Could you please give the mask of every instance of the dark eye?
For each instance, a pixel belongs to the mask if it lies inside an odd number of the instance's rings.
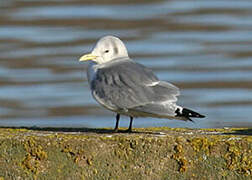
[[[109,51],[110,50],[106,50],[105,53],[108,53]]]

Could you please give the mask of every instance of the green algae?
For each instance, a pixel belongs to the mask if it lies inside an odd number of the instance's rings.
[[[74,129],[69,130],[53,129],[26,129],[4,128],[0,128],[0,178],[7,179],[98,179],[197,179],[248,179],[252,174],[252,134],[246,135],[240,133],[251,131],[246,129],[209,129],[205,130],[201,129],[175,129],[163,127],[164,128],[156,128],[138,129],[134,134],[122,133],[112,133],[108,129],[100,130],[83,130],[79,129],[74,132]],[[238,130],[239,134],[235,134]]]

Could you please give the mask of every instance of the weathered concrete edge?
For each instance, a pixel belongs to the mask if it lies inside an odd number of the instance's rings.
[[[67,128],[0,128],[1,151],[0,162],[0,176],[7,179],[11,176],[15,177],[32,178],[54,177],[59,179],[65,177],[62,169],[69,171],[69,174],[78,172],[77,175],[85,179],[96,179],[105,175],[110,178],[118,178],[117,171],[125,172],[124,177],[129,176],[127,170],[140,159],[147,159],[141,161],[140,165],[148,164],[148,157],[157,158],[160,162],[164,161],[167,166],[172,165],[173,169],[166,175],[167,170],[163,164],[161,170],[156,170],[155,163],[150,163],[150,167],[145,167],[146,172],[143,174],[136,173],[133,177],[139,178],[152,177],[173,178],[180,177],[193,177],[197,178],[197,166],[204,166],[211,163],[217,168],[215,173],[213,168],[212,176],[216,173],[218,177],[233,177],[246,178],[252,174],[252,130],[239,128],[235,129],[197,129],[165,128],[155,128],[135,129],[135,133],[130,134],[126,133],[114,133],[109,129]],[[108,164],[120,164],[120,168],[115,172],[113,167],[108,168],[103,166],[104,161]],[[100,155],[104,152],[99,149],[99,144],[103,144],[106,152],[104,156]],[[57,168],[61,162],[66,164],[64,168]],[[15,153],[6,153],[11,150],[15,151]],[[140,167],[135,171],[143,171]],[[99,166],[105,170],[99,171]],[[138,154],[143,151],[146,155]],[[220,160],[219,164],[213,161]],[[158,172],[151,173],[154,169]],[[135,159],[132,163],[129,159]],[[97,154],[92,151],[100,152]],[[55,173],[56,168],[59,172]],[[83,170],[87,173],[82,174]],[[152,150],[157,152],[153,154]],[[112,157],[107,160],[106,157]],[[204,174],[204,170],[200,173]],[[67,164],[72,164],[68,167]]]

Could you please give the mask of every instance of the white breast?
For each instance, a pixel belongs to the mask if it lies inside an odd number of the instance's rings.
[[[96,76],[97,66],[96,68],[97,64],[95,62],[91,61],[90,63],[89,61],[87,74],[89,85],[91,82]]]

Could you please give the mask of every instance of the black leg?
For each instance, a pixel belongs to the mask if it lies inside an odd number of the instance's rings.
[[[116,117],[116,124],[114,130],[114,132],[118,132],[118,128],[119,124],[120,114],[117,114]]]
[[[127,132],[132,132],[132,128],[133,118],[134,117],[130,116],[130,124],[128,129]]]

